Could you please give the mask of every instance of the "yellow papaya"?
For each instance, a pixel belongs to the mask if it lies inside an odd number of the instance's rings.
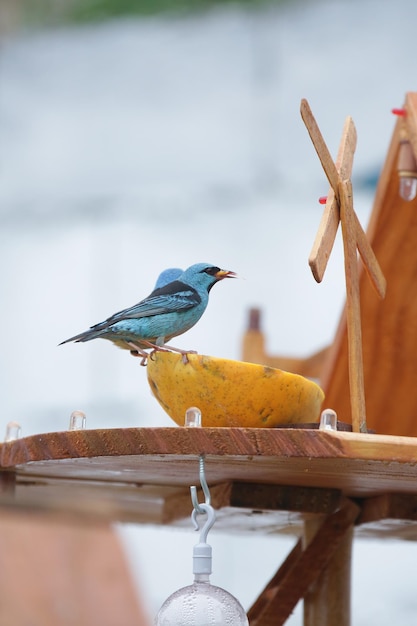
[[[318,421],[324,396],[322,389],[314,382],[299,375],[261,365],[197,354],[188,354],[188,362],[184,363],[182,355],[172,352],[156,352],[148,359],[147,368],[148,381],[153,394],[161,406],[178,425],[183,426],[186,410],[192,406],[198,407],[202,413],[202,426],[211,427],[274,427],[279,425],[312,422]]]

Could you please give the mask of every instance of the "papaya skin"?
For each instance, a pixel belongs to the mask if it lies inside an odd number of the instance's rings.
[[[155,398],[176,424],[183,427],[186,410],[193,405],[202,411],[202,425],[208,427],[246,427],[255,428],[274,427],[285,424],[309,423],[318,421],[324,394],[320,387],[312,381],[301,376],[266,366],[196,354],[188,354],[188,362],[184,363],[181,355],[171,352],[156,352],[148,359],[147,368],[148,383]]]

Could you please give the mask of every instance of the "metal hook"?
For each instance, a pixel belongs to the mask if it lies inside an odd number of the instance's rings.
[[[214,524],[216,520],[216,513],[214,508],[209,504],[201,503],[199,506],[204,514],[207,514],[207,519],[202,528],[200,532],[200,543],[207,543],[207,537],[208,533]],[[199,525],[196,518],[198,513],[199,513],[195,507],[191,515],[192,521],[196,530],[200,530]]]
[[[205,474],[205,468],[204,455],[200,455],[199,460],[199,475],[201,487],[203,491],[205,498],[205,504],[211,506],[211,498],[210,493]],[[191,497],[192,503],[195,511],[200,514],[206,513],[198,501],[197,494],[197,489],[194,485],[190,487]]]

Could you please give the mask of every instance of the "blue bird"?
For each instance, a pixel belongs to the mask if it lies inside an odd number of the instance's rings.
[[[162,271],[158,277],[154,289],[160,288],[177,279],[183,272],[183,270],[179,268],[169,268]]]
[[[116,313],[104,321],[93,326],[88,330],[67,339],[59,345],[71,342],[84,342],[98,338],[108,339],[121,348],[130,350],[131,354],[142,357],[142,364],[145,364],[148,356],[147,349],[158,350],[172,350],[183,354],[185,362],[187,351],[167,346],[166,342],[172,338],[184,333],[196,324],[206,309],[210,291],[214,284],[225,278],[236,277],[234,272],[220,269],[219,267],[203,263],[198,263],[183,271],[173,268],[167,271],[174,271],[174,279],[166,284],[167,276],[164,271],[159,277],[156,286],[150,295],[135,305]],[[175,279],[175,272],[181,272]]]

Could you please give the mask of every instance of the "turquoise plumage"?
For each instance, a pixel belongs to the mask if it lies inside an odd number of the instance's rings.
[[[147,349],[167,349],[186,354],[185,351],[165,345],[168,340],[187,331],[197,323],[207,307],[210,291],[214,284],[225,278],[236,277],[235,273],[204,263],[198,263],[181,272],[178,267],[163,271],[157,281],[155,288],[150,295],[135,305],[116,313],[104,321],[93,326],[89,329],[64,341],[60,345],[70,342],[84,342],[98,338],[108,339],[121,348],[128,349],[136,356],[141,355],[144,362],[148,356]]]
[[[158,277],[155,285],[154,289],[160,288],[173,281],[177,279],[183,272],[183,270],[179,268],[169,268],[162,271]]]

